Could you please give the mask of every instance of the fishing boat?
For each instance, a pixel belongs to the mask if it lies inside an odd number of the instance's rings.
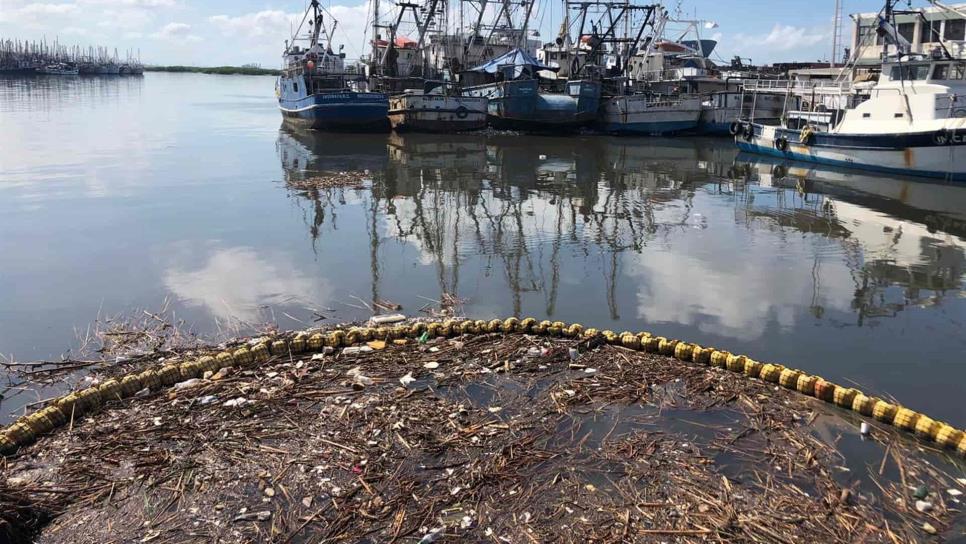
[[[394,130],[401,132],[411,131],[420,132],[461,132],[484,129],[487,124],[487,99],[483,97],[463,96],[459,86],[446,81],[436,80],[426,80],[422,90],[408,89],[401,94],[390,97],[389,114],[390,124]]]
[[[383,93],[367,91],[360,87],[358,75],[346,71],[344,53],[332,51],[331,42],[337,23],[319,4],[318,0],[312,0],[302,20],[291,41],[286,41],[282,73],[276,82],[276,94],[283,117],[294,125],[313,129],[343,131],[388,131],[388,96]],[[327,15],[331,21],[331,26],[326,26],[325,19]],[[304,25],[308,27],[308,34],[301,34]],[[307,41],[304,46],[299,43]]]
[[[746,92],[740,91],[722,91],[711,93],[702,103],[698,129],[702,134],[719,135],[733,134],[735,121],[742,118],[752,118],[764,125],[779,125],[786,110],[799,110],[800,99],[796,96],[786,96],[786,92],[762,92],[756,93]]]
[[[894,24],[893,7],[896,0],[888,0],[879,19],[878,33],[885,37],[882,71],[867,100],[850,109],[818,112],[790,112],[787,121],[780,126],[768,126],[748,120],[736,127],[736,142],[740,150],[823,164],[838,165],[892,173],[917,175],[956,181],[966,181],[966,109],[957,98],[966,94],[966,60],[954,59],[944,47],[927,55],[910,54],[909,42],[898,32]]]
[[[720,71],[710,58],[717,45],[717,41],[703,38],[701,33],[702,29],[716,28],[717,24],[712,21],[673,19],[666,12],[659,33],[655,35],[648,47],[640,50],[628,59],[627,72],[630,79],[637,83],[645,83],[651,90],[664,94],[675,94],[683,92],[701,94],[727,90],[728,82],[721,77]]]
[[[589,79],[566,80],[563,92],[554,92],[542,86],[541,71],[554,71],[552,67],[542,64],[524,50],[518,48],[463,73],[460,80],[464,82],[464,95],[488,99],[488,116],[490,124],[500,129],[546,132],[575,129],[592,124],[596,120],[601,91],[600,82]]]
[[[603,101],[600,123],[602,131],[617,134],[655,135],[667,135],[697,129],[702,111],[702,99],[696,96],[670,96],[648,93],[635,93],[608,97]]]
[[[446,2],[441,0],[427,0],[423,5],[407,2],[397,4],[398,10],[395,21],[389,25],[380,25],[374,20],[372,51],[372,59],[369,67],[371,88],[389,93],[389,121],[394,131],[439,132],[449,133],[477,130],[487,127],[487,101],[485,97],[464,96],[458,83],[453,80],[445,65],[434,64],[428,45],[431,35],[442,35],[439,23],[446,15]],[[418,34],[416,41],[401,35],[405,24]],[[389,28],[388,40],[379,39],[379,28]]]
[[[66,63],[54,63],[45,65],[37,69],[36,72],[40,74],[51,75],[78,75],[79,71],[77,67]]]
[[[484,33],[499,28],[509,42],[512,37],[515,47],[504,54],[481,59],[478,65],[462,72],[460,76],[464,95],[488,99],[488,122],[496,128],[536,132],[551,132],[568,131],[591,125],[596,120],[600,102],[601,84],[597,66],[587,63],[582,69],[570,70],[566,77],[558,76],[559,68],[540,62],[528,49],[528,24],[535,2],[526,0],[520,1],[502,0],[503,7],[496,12],[496,20],[488,27],[481,26],[480,21],[486,10],[479,10],[479,18],[467,43],[476,43]]]
[[[627,20],[622,26],[636,29],[636,35],[615,36],[614,30],[622,25],[618,17],[608,16],[607,20],[617,21],[599,40],[604,43],[614,43],[615,63],[606,79],[598,126],[602,131],[615,134],[640,135],[665,135],[696,129],[701,113],[701,100],[698,96],[675,94],[659,94],[633,80],[630,72],[632,65],[630,60],[639,55],[647,56],[660,41],[654,39],[661,35],[668,19],[666,10],[659,6],[632,6],[617,2],[609,7]],[[646,37],[644,32],[650,28],[650,36]]]

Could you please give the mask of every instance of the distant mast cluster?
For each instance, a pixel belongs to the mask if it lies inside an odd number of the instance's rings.
[[[140,54],[129,50],[122,58],[115,47],[112,52],[108,47],[65,45],[60,44],[58,40],[48,43],[46,39],[39,41],[0,39],[0,73],[35,73],[65,75],[81,74],[96,75],[139,75],[143,73],[143,66],[140,60]]]

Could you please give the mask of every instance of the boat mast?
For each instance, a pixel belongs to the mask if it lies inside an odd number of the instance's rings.
[[[423,76],[425,77],[429,61],[428,52],[425,47],[426,35],[429,29],[433,24],[440,0],[430,0],[428,12],[424,21],[420,22],[418,14],[415,8],[413,10],[419,36],[417,46],[417,50],[420,54],[423,66],[422,67]],[[445,0],[443,3],[445,10]]]
[[[893,6],[894,0],[886,0],[884,11],[884,17],[886,25],[891,25],[893,18]],[[883,39],[883,49],[882,58],[885,59],[888,55],[889,40]],[[897,46],[898,49],[898,43]]]
[[[379,22],[379,0],[372,0],[373,4],[373,18],[372,29],[371,56],[370,75],[379,74],[380,61],[377,47],[377,43],[380,38],[378,31],[380,27]]]
[[[320,8],[318,0],[312,0],[311,7],[313,15],[311,36],[310,41],[310,47],[314,47],[318,42],[321,33],[322,25],[322,18],[320,12]]]
[[[525,51],[527,50],[527,32],[530,18],[533,6],[536,2],[536,0],[522,0],[527,6],[527,8],[522,27],[522,32],[518,46]],[[509,20],[509,12],[507,15]]]

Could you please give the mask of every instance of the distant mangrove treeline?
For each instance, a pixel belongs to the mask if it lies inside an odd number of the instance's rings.
[[[235,66],[201,67],[189,66],[146,66],[145,71],[163,72],[216,74],[229,75],[279,75],[281,70],[273,69],[268,69],[259,67]]]

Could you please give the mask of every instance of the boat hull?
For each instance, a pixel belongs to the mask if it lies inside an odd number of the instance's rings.
[[[482,97],[472,97],[410,94],[390,98],[389,119],[393,129],[400,132],[460,132],[484,129],[487,124],[487,99]]]
[[[320,130],[362,132],[383,132],[388,130],[388,97],[381,93],[355,92],[347,91],[345,92],[311,95],[295,100],[280,99],[279,104],[282,115],[289,123],[299,127]]]
[[[785,111],[799,108],[799,99],[793,96],[759,93],[755,95],[739,92],[716,93],[703,105],[698,127],[698,133],[712,135],[732,135],[731,127],[739,119],[749,119],[759,124],[768,125],[779,125]]]
[[[812,163],[846,167],[903,175],[913,175],[961,182],[966,180],[966,131],[924,132],[901,134],[852,134],[816,133],[808,145],[801,142],[801,130],[755,124],[745,124],[735,138],[738,148],[744,151]]]
[[[487,98],[488,102],[488,115],[489,123],[493,128],[537,132],[554,132],[572,130],[591,125],[596,119],[599,106],[601,89],[599,82],[581,81],[567,82],[567,93],[547,93],[540,90],[537,80],[512,80],[472,87],[463,92],[466,96]]]
[[[701,110],[700,98],[687,98],[680,100],[656,101],[646,96],[631,95],[610,98],[604,101],[601,114],[600,129],[615,134],[654,135],[665,135],[693,130],[698,126]]]

